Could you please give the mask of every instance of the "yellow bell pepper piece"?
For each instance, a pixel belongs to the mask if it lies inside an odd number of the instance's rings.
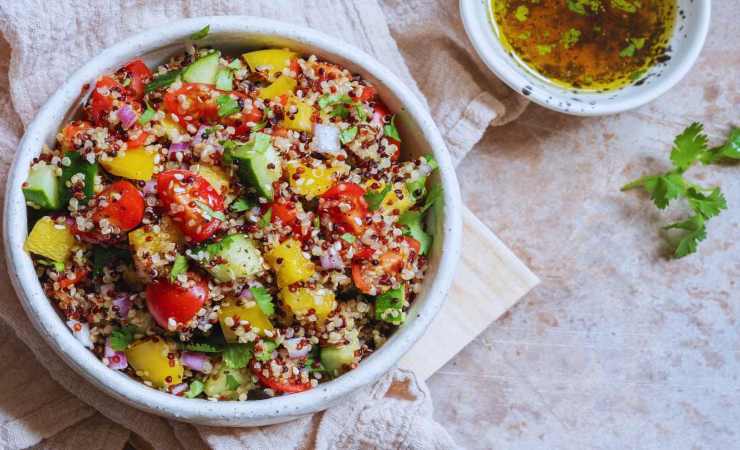
[[[151,179],[154,171],[155,164],[156,152],[148,150],[144,148],[135,148],[131,149],[127,149],[125,153],[110,159],[101,159],[100,163],[110,174],[126,178],[136,180],[147,181]]]
[[[294,98],[289,101],[285,111],[289,110],[291,106],[295,106],[297,110],[292,119],[288,117],[286,112],[286,118],[282,121],[282,126],[286,128],[298,131],[311,132],[313,127],[312,119],[313,109],[309,104],[300,100]]]
[[[242,56],[248,65],[251,71],[257,71],[257,69],[268,69],[261,72],[267,73],[268,80],[274,80],[277,76],[281,74],[283,70],[291,64],[291,60],[298,56],[294,52],[282,49],[268,49],[245,53]]]
[[[166,118],[159,122],[167,137],[171,141],[178,142],[177,139],[182,135],[187,133],[185,129],[178,123],[172,120]]]
[[[304,196],[310,199],[324,193],[335,184],[334,176],[339,170],[332,167],[325,167],[321,166],[316,168],[310,167],[297,163],[292,163],[287,165],[287,170],[291,189],[296,193]],[[302,167],[302,171],[297,179],[292,176],[298,172],[298,167]]]
[[[157,388],[178,384],[182,382],[184,370],[181,361],[177,358],[169,359],[169,353],[175,354],[166,341],[161,338],[155,337],[148,338],[139,340],[130,345],[125,351],[128,361],[142,379],[150,382]]]
[[[270,100],[283,95],[292,95],[297,85],[297,81],[294,79],[285,75],[281,75],[278,79],[268,86],[259,90],[258,97],[263,100]]]
[[[305,316],[313,309],[319,321],[324,321],[335,308],[335,295],[331,290],[324,288],[317,289],[299,288],[293,292],[287,287],[280,291],[283,303],[290,312],[297,316]]]
[[[393,185],[392,189],[386,194],[379,208],[383,215],[391,215],[395,214],[399,215],[409,210],[414,204],[411,193],[408,190],[405,183],[400,182]],[[370,189],[370,186],[377,181],[371,180],[364,184],[367,191],[381,192],[385,187],[385,183],[381,182],[379,188],[375,190]],[[403,198],[399,198],[395,190],[400,190]]]
[[[224,336],[227,342],[231,343],[238,342],[238,337],[231,326],[227,325],[225,321],[228,316],[236,322],[243,320],[248,321],[251,326],[259,329],[258,335],[265,336],[264,330],[273,330],[274,328],[268,317],[262,311],[257,305],[248,308],[243,306],[239,306],[235,305],[235,300],[228,300],[227,303],[222,305],[219,311],[219,319]]]
[[[204,178],[219,192],[223,195],[226,195],[230,189],[230,175],[222,168],[217,166],[206,164],[197,165],[196,173]]]
[[[294,239],[290,239],[285,241],[276,247],[265,256],[266,261],[277,273],[277,284],[281,287],[286,287],[296,282],[308,280],[315,272],[315,267],[313,263],[303,255],[300,242]]]
[[[66,224],[56,224],[50,217],[46,216],[37,221],[26,240],[24,245],[24,249],[29,252],[42,256],[55,261],[63,262],[69,258],[76,243],[75,239],[73,235]]]
[[[147,232],[143,226],[128,233],[129,242],[133,250],[133,259],[136,267],[144,273],[146,273],[146,268],[150,263],[150,256],[156,254],[161,255],[172,251],[176,249],[177,245],[182,245],[185,240],[183,235],[179,228],[170,217],[164,216],[159,225],[159,232],[156,232],[152,229]]]

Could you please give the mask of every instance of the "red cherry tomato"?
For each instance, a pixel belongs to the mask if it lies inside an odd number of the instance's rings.
[[[272,210],[271,217],[271,223],[276,223],[279,221],[282,225],[291,227],[293,237],[303,240],[306,236],[303,231],[300,221],[297,220],[297,211],[295,203],[287,200],[280,199],[264,207],[266,212],[268,208]]]
[[[129,137],[135,133],[139,133],[133,138],[130,137],[127,141],[127,148],[131,149],[136,148],[143,147],[146,143],[149,134],[143,131],[129,132]]]
[[[271,377],[267,377],[262,373],[262,369],[256,369],[254,359],[251,366],[252,371],[257,377],[259,381],[262,385],[274,390],[274,391],[284,393],[296,393],[305,391],[311,388],[311,382],[301,383],[295,378],[290,378],[288,382],[286,383],[279,381]]]
[[[341,231],[348,232],[356,236],[361,235],[365,229],[365,222],[368,212],[368,206],[364,197],[365,191],[362,187],[354,183],[348,182],[336,184],[322,195],[319,200],[319,210],[321,214],[328,216],[332,223]],[[349,209],[344,208],[339,205],[350,205]]]
[[[195,273],[187,272],[188,280],[186,284],[191,287],[186,288],[166,280],[158,280],[149,285],[146,290],[147,308],[157,323],[164,329],[168,329],[168,322],[171,317],[178,324],[185,324],[194,318],[209,296],[208,283]]]
[[[221,221],[213,216],[213,212],[221,214],[224,210],[224,200],[220,193],[204,178],[187,170],[175,169],[161,173],[157,177],[157,190],[158,196],[165,209],[165,213],[171,215],[184,234],[193,242],[200,242],[209,238],[219,228]]]
[[[413,238],[408,236],[404,236],[404,240],[406,241],[408,245],[417,255],[420,254],[421,248],[420,242]]]
[[[399,273],[403,268],[405,264],[404,257],[399,249],[390,250],[381,255],[376,266],[369,261],[372,256],[372,250],[367,247],[363,246],[354,255],[352,266],[352,278],[357,289],[366,294],[370,294],[373,286],[377,286],[377,283],[382,276],[387,275],[391,276]],[[420,243],[416,240],[410,237],[403,237],[413,253],[419,254],[420,250]]]
[[[211,86],[205,84],[193,83],[183,83],[182,87],[175,91],[168,91],[164,96],[163,102],[165,111],[168,113],[177,115],[179,121],[184,125],[191,123],[196,124],[212,124],[219,120],[218,110],[218,106],[213,99],[213,94],[216,90]],[[182,104],[179,98],[184,98]]]
[[[113,78],[105,75],[98,80],[91,95],[87,109],[89,117],[96,126],[106,126],[108,123],[108,115],[113,110],[114,100],[118,99],[123,100],[125,96],[125,90],[121,84]]]
[[[142,194],[131,182],[123,180],[114,183],[95,197],[91,218],[95,228],[90,231],[82,231],[78,229],[75,221],[73,228],[76,234],[84,240],[94,243],[111,242],[119,240],[122,234],[133,229],[140,224],[144,216],[145,204]],[[101,225],[102,220],[118,229],[119,233],[115,234],[102,234]]]
[[[372,101],[375,97],[377,93],[375,87],[365,85],[363,88],[362,94],[358,97],[358,100],[362,102],[367,102]]]
[[[76,149],[74,142],[78,137],[82,133],[91,128],[92,128],[92,124],[87,121],[73,121],[64,127],[62,131],[62,148],[65,150],[72,150]]]
[[[152,78],[152,73],[144,62],[140,59],[135,59],[124,66],[122,69],[125,78],[131,80],[127,87],[135,99],[140,99],[144,97],[146,84],[150,82]]]

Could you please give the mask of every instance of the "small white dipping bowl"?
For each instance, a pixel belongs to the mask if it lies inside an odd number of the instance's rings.
[[[461,238],[461,200],[454,169],[442,138],[425,106],[400,80],[373,57],[337,39],[306,28],[261,18],[240,16],[236,17],[205,17],[169,23],[160,28],[135,35],[106,50],[74,73],[40,110],[21,141],[7,184],[4,223],[4,239],[10,279],[32,323],[54,351],[77,372],[103,391],[129,405],[160,416],[199,424],[219,426],[256,426],[283,422],[325,409],[354,391],[376,380],[393,367],[422,335],[443,304],[459,258]],[[362,361],[358,368],[338,378],[305,392],[262,400],[242,402],[230,401],[216,402],[178,397],[152,389],[120,372],[108,368],[73,336],[43,291],[34,271],[31,258],[22,248],[27,232],[26,208],[21,187],[28,174],[31,161],[45,144],[52,145],[60,125],[75,114],[83,99],[80,93],[100,75],[114,70],[133,58],[142,57],[152,67],[184,49],[188,36],[210,24],[210,34],[200,43],[236,53],[265,47],[287,47],[304,54],[313,54],[342,65],[373,82],[390,109],[399,113],[397,122],[403,141],[403,157],[408,158],[432,153],[441,166],[431,182],[441,183],[444,189],[444,201],[434,216],[434,244],[430,256],[430,266],[421,291],[409,313],[407,322],[377,351]]]
[[[635,82],[622,88],[603,92],[591,92],[565,88],[550,82],[517,60],[503,46],[496,33],[490,8],[490,0],[460,0],[460,11],[467,34],[477,53],[490,70],[515,91],[548,109],[578,116],[595,116],[613,114],[636,108],[655,99],[670,89],[686,75],[696,60],[703,46],[709,28],[711,0],[677,0],[677,15],[673,35],[668,44],[668,60],[653,66],[645,75]]]

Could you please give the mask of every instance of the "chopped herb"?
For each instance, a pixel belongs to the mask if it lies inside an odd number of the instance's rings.
[[[189,351],[205,353],[220,353],[224,351],[224,346],[220,344],[213,343],[207,342],[192,342],[183,345],[183,349]]]
[[[331,115],[337,117],[341,117],[339,118],[346,119],[349,115],[349,111],[344,104],[338,104],[336,105],[335,105],[331,112]]]
[[[393,115],[390,123],[384,126],[384,135],[388,137],[392,138],[401,143],[401,138],[395,124],[396,115]]]
[[[253,296],[255,301],[262,312],[267,316],[271,316],[275,314],[275,309],[272,296],[266,288],[262,287],[251,287],[250,290]]]
[[[52,267],[56,272],[63,272],[65,269],[65,263],[60,261],[55,261],[43,258],[39,258],[35,261],[40,264],[48,267]]]
[[[110,337],[110,345],[113,350],[118,351],[123,351],[133,342],[135,333],[136,333],[137,329],[134,325],[128,325],[121,328],[112,331]]]
[[[546,55],[552,52],[554,46],[550,45],[538,44],[536,47],[540,55]]]
[[[229,207],[230,210],[237,213],[246,211],[252,208],[254,206],[245,198],[241,197],[232,202]]]
[[[233,375],[227,373],[226,378],[226,384],[227,390],[232,391],[234,391],[240,387],[240,384]]]
[[[705,219],[699,215],[695,215],[684,221],[674,223],[664,227],[665,230],[678,229],[686,231],[676,245],[674,252],[674,257],[680,258],[696,252],[699,242],[703,241],[707,237],[705,223]]]
[[[405,298],[405,290],[403,286],[387,291],[375,299],[375,314],[376,320],[381,320],[396,325],[400,325],[405,321],[406,316],[403,310]]]
[[[423,157],[432,170],[433,171],[439,168],[439,164],[436,160],[434,156],[431,154],[427,154],[423,156]]]
[[[518,36],[517,34],[516,38],[522,40],[528,40],[531,36],[531,32],[529,31],[525,31],[527,32],[521,32]]]
[[[346,95],[340,95],[336,94],[334,95],[326,94],[318,99],[318,104],[321,109],[325,109],[327,107],[332,105],[339,104],[352,103],[352,99]]]
[[[226,216],[220,211],[216,211],[211,208],[205,203],[195,199],[195,203],[201,211],[203,218],[209,221],[213,219],[217,219],[223,221],[227,220]]]
[[[272,216],[272,208],[269,208],[262,216],[259,220],[257,225],[261,228],[265,228],[266,227],[270,224]]]
[[[349,233],[344,233],[341,237],[342,239],[351,244],[352,242],[353,244],[356,240],[356,237],[353,235]]]
[[[424,230],[423,219],[423,213],[416,211],[406,211],[398,218],[398,224],[404,226],[403,234],[416,240],[420,245],[420,254],[425,255],[431,246],[433,239],[431,235]]]
[[[172,268],[170,272],[170,280],[172,281],[176,280],[179,275],[185,273],[188,269],[188,262],[184,255],[178,254],[175,259]]]
[[[570,10],[580,15],[585,15],[588,13],[586,8],[588,7],[591,11],[591,12],[596,13],[601,7],[600,0],[566,0],[567,5]]]
[[[386,183],[381,190],[377,191],[368,190],[365,194],[364,197],[369,206],[370,211],[374,211],[378,209],[382,203],[386,196],[391,190],[391,185]]]
[[[635,13],[640,5],[640,1],[620,0],[610,0],[612,7],[616,8],[628,13]]]
[[[240,112],[240,108],[236,100],[229,95],[223,94],[215,99],[215,101],[218,106],[218,115],[221,117],[227,117],[234,114]]]
[[[107,267],[111,265],[116,261],[120,261],[129,262],[131,259],[131,255],[130,250],[116,247],[110,247],[94,246],[92,250],[92,261],[93,271],[92,269],[93,276],[102,276],[104,267]]]
[[[244,344],[227,344],[222,355],[224,363],[228,369],[240,369],[246,367],[252,356],[252,351],[250,345]]]
[[[201,381],[196,379],[191,382],[189,386],[189,390],[184,393],[185,397],[190,399],[198,397],[202,393],[204,389],[204,383]]]
[[[364,105],[360,103],[359,103],[355,105],[355,109],[356,115],[358,119],[359,120],[365,122],[368,118],[368,116]]]
[[[352,141],[356,136],[358,131],[358,127],[356,126],[352,126],[352,127],[345,129],[340,132],[340,140],[342,144],[346,144]]]
[[[527,6],[521,5],[516,8],[515,13],[515,17],[518,21],[523,22],[527,20],[529,14],[529,10]]]
[[[264,362],[270,361],[272,358],[272,353],[276,348],[277,346],[274,341],[270,340],[262,340],[261,342],[263,350],[260,352],[255,354],[255,358],[259,361]]]
[[[574,46],[579,40],[581,36],[581,32],[575,28],[571,28],[564,32],[561,38],[561,42],[564,48],[568,49]]]
[[[725,144],[714,148],[706,152],[702,155],[701,159],[704,164],[723,162],[728,160],[732,160],[736,161],[740,160],[740,128],[734,127],[731,131],[729,136]]]
[[[210,25],[207,25],[198,31],[190,35],[190,39],[193,40],[200,40],[206,37],[208,34],[210,30]]]
[[[180,75],[182,71],[181,69],[171,71],[159,76],[155,77],[150,83],[146,85],[145,92],[149,93],[154,91],[168,86],[174,82]]]
[[[139,124],[143,126],[144,125],[149,122],[153,118],[156,113],[147,102],[146,105],[147,106],[146,110],[142,114],[139,119]]]
[[[427,195],[425,203],[421,211],[424,212],[434,205],[438,201],[443,197],[443,190],[440,184],[434,184],[430,189]]]

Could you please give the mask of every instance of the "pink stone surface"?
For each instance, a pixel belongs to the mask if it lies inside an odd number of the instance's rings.
[[[618,188],[635,177],[669,168],[668,156],[674,136],[692,121],[703,121],[712,144],[722,141],[733,124],[740,126],[740,3],[732,0],[713,1],[712,28],[702,55],[687,78],[656,101],[637,110],[614,116],[588,119],[565,116],[531,105],[518,121],[490,131],[458,169],[465,203],[541,277],[543,283],[430,379],[437,417],[466,448],[672,448],[737,448],[740,437],[740,285],[740,167],[696,167],[687,175],[705,185],[721,185],[730,208],[709,223],[708,238],[701,244],[698,253],[680,260],[667,260],[659,227],[686,212],[679,206],[659,213],[646,196],[636,192],[621,193]]]

